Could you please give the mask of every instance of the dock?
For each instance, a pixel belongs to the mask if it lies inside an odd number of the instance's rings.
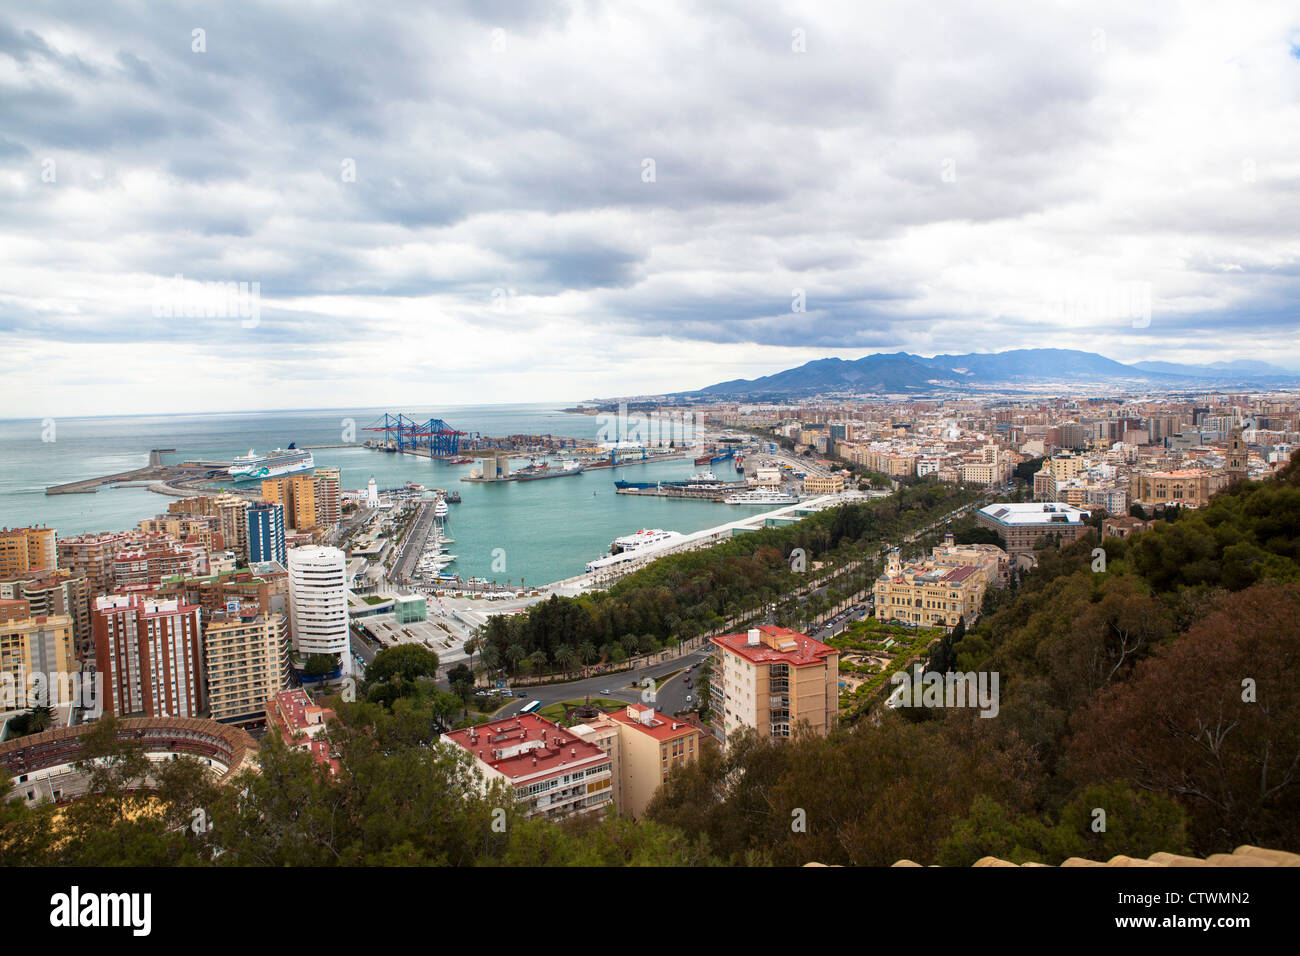
[[[163,455],[173,453],[176,449],[152,449],[149,454],[149,464],[141,468],[104,476],[49,486],[45,490],[45,495],[80,494],[96,493],[101,487],[129,484],[146,484],[150,486],[175,482],[190,482],[222,476],[230,466],[231,462],[201,461],[189,461],[171,465],[163,463]],[[169,493],[185,494],[180,489]]]

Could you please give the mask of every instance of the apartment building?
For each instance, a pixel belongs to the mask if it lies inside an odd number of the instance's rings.
[[[512,791],[526,816],[551,819],[604,812],[612,803],[613,774],[610,754],[570,730],[566,730],[534,714],[523,714],[443,734],[440,742],[457,746],[471,754],[486,786],[496,781],[504,782]]]
[[[232,601],[232,609],[217,612],[208,617],[203,628],[203,650],[207,688],[207,700],[211,719],[238,724],[259,723],[265,718],[267,703],[289,685],[291,674],[289,645],[285,617],[278,613],[263,614],[257,605],[242,606]]]
[[[54,570],[58,565],[57,560],[56,533],[54,529],[47,528],[27,527],[28,528],[0,529],[0,578],[36,570]]]
[[[63,681],[79,670],[75,660],[72,619],[66,615],[29,615],[0,621],[0,711],[40,706],[58,706],[64,693],[56,689],[51,681]],[[42,680],[35,680],[33,675],[43,675]]]
[[[693,762],[699,756],[700,732],[695,726],[660,713],[650,704],[629,704],[626,708],[588,720],[571,728],[573,733],[607,753],[611,760],[613,801],[618,812],[639,818],[643,815],[651,800],[672,769]]]
[[[265,504],[277,504],[282,507],[285,527],[299,532],[315,530],[318,526],[318,515],[316,491],[317,481],[313,474],[297,474],[289,476],[263,480],[261,484],[261,497]]]
[[[69,570],[73,575],[85,578],[92,598],[113,590],[113,557],[131,543],[147,539],[147,535],[140,532],[114,532],[110,533],[90,533],[57,540],[58,566]]]
[[[158,586],[163,577],[178,575],[194,575],[207,573],[207,552],[201,545],[178,543],[166,535],[151,535],[150,539],[128,547],[116,553],[111,560],[112,576],[112,589],[116,591],[142,590]]]
[[[328,739],[328,723],[337,717],[333,709],[316,706],[306,692],[300,689],[292,689],[279,692],[266,703],[266,719],[268,731],[279,734],[286,747],[311,753],[317,763],[328,766],[333,774],[338,772],[339,762],[333,755]]]
[[[826,735],[838,720],[838,675],[839,653],[836,649],[790,629],[769,625],[760,625],[743,634],[722,635],[711,641],[718,649],[714,688],[716,728],[725,747],[726,738],[744,726],[755,730],[763,737],[789,738],[800,723],[805,721],[813,732]]]
[[[285,507],[277,502],[250,505],[246,511],[247,525],[248,559],[250,563],[273,561],[284,564],[287,558],[287,547],[285,527]]]
[[[1084,523],[1089,514],[1061,502],[1001,503],[988,506],[977,512],[976,520],[978,525],[996,531],[1002,538],[1008,555],[1032,551],[1038,542],[1048,536],[1055,536],[1063,546],[1086,534],[1090,527]]]
[[[159,600],[133,595],[114,595],[96,598],[92,618],[98,672],[103,675],[106,713],[121,716],[127,715],[197,717],[205,708],[200,607],[173,600]]]
[[[315,471],[314,493],[316,512],[316,528],[329,529],[338,525],[341,519],[341,505],[342,497],[340,468],[318,467]]]
[[[74,576],[68,569],[57,569],[52,571],[38,570],[0,580],[0,600],[21,600],[27,603],[31,616],[69,616],[73,622],[74,647],[79,660],[93,656],[93,638],[91,633],[89,605],[90,595],[85,577]]]

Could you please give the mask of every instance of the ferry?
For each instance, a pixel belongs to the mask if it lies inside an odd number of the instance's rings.
[[[642,529],[636,533],[615,539],[610,546],[610,554],[614,555],[637,550],[650,545],[657,545],[674,541],[683,537],[681,533],[674,531]]]
[[[473,464],[475,459],[469,458],[458,458],[460,459],[451,460],[449,463],[453,465],[458,465]]]
[[[593,573],[634,560],[647,554],[665,550],[685,537],[681,532],[643,529],[633,534],[621,537],[612,542],[608,553],[600,558],[588,563],[586,569],[588,573]]]
[[[580,474],[584,471],[584,467],[580,462],[568,461],[560,468],[551,468],[550,463],[532,464],[515,473],[514,477],[519,481],[537,480],[547,478],[565,477]]]
[[[287,450],[278,448],[267,455],[257,455],[251,448],[247,456],[241,456],[234,459],[227,473],[236,481],[246,481],[273,478],[313,469],[315,462],[310,451],[297,450],[292,442]]]
[[[742,492],[724,499],[727,505],[784,505],[797,504],[800,500],[797,496],[784,492],[765,489],[755,489]]]

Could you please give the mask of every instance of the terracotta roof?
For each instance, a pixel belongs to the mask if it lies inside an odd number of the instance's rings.
[[[1300,867],[1300,854],[1242,844],[1232,854],[1220,853],[1204,858],[1191,857],[1165,852],[1158,852],[1145,859],[1119,855],[1103,862],[1076,857],[1072,857],[1060,863],[1064,867]],[[989,856],[974,862],[973,867],[1015,867],[1019,864]],[[900,860],[893,865],[899,867],[917,867],[921,865],[909,860]],[[1046,863],[1024,863],[1023,867],[1046,867]]]

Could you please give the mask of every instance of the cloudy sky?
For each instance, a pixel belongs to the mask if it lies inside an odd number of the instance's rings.
[[[0,11],[0,416],[562,400],[676,390],[773,372],[818,357],[904,350],[927,354],[1032,347],[1086,348],[1123,361],[1263,359],[1300,369],[1300,15],[1294,4],[845,4],[519,2],[171,4],[49,1]],[[250,283],[243,298],[194,283]],[[217,314],[187,317],[186,302]]]

